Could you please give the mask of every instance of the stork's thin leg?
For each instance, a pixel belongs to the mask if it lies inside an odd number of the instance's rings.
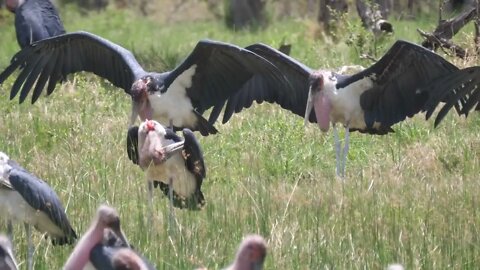
[[[28,252],[27,256],[28,270],[32,270],[33,268],[33,262],[34,248],[32,242],[31,236],[31,232],[30,225],[26,223],[25,224],[26,233],[28,244]]]
[[[148,200],[148,205],[149,219],[151,226],[149,227],[153,227],[154,221],[154,217],[153,212],[154,214],[153,207],[153,181],[149,180],[147,180],[147,184]]]
[[[336,161],[336,175],[341,177],[340,172],[340,171],[341,163],[340,165],[341,159],[340,155],[341,153],[341,143],[340,143],[338,131],[336,125],[333,125],[334,137],[335,151]]]
[[[12,250],[14,250],[13,245],[14,241],[13,240],[13,225],[11,220],[7,220],[7,232],[9,239],[12,244]]]
[[[173,121],[171,118],[169,121],[169,125],[170,129],[174,130],[173,129]]]
[[[175,223],[174,217],[173,198],[173,177],[170,177],[169,180],[169,202],[169,233],[170,235],[173,231],[175,227],[174,226],[174,221]]]
[[[345,129],[345,139],[342,156],[341,167],[341,173],[342,177],[345,177],[346,173],[346,162],[349,149],[349,129],[347,126]]]

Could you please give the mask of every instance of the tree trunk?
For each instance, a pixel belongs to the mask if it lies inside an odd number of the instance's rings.
[[[417,29],[421,36],[426,39],[421,43],[424,47],[435,50],[439,47],[442,47],[450,50],[455,53],[455,55],[461,58],[466,58],[466,51],[462,48],[451,41],[451,38],[456,34],[469,22],[477,18],[477,9],[476,5],[471,5],[460,14],[453,18],[446,20],[440,20],[438,25],[433,33],[425,32],[419,29]]]
[[[348,10],[348,5],[346,0],[320,0],[320,8],[318,16],[318,22],[322,24],[327,32],[330,33],[335,29],[335,25],[338,20],[340,15],[346,13]]]
[[[241,29],[250,26],[256,27],[266,25],[266,19],[264,10],[265,6],[265,0],[229,0],[229,5],[227,11],[226,18],[226,22],[227,26],[233,29]]]

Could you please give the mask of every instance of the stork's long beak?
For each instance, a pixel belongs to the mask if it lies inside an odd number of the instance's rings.
[[[313,101],[312,88],[310,85],[309,89],[307,101],[306,106],[306,108],[304,120],[304,126],[306,126],[308,124],[310,115],[313,108]]]
[[[139,115],[139,107],[138,102],[135,102],[132,98],[132,110],[129,125],[129,127],[132,127],[134,124],[136,120]]]
[[[111,228],[112,230],[120,239],[126,246],[130,248],[130,245],[123,232],[120,228],[116,229]]]
[[[163,149],[165,153],[166,159],[170,158],[170,157],[179,152],[183,150],[184,146],[184,141],[180,142],[179,142],[168,145],[163,148]]]

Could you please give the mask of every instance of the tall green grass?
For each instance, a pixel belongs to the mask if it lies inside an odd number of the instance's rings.
[[[50,98],[42,98],[34,105],[8,100],[13,77],[0,87],[0,146],[3,151],[48,182],[56,191],[64,203],[72,223],[79,235],[88,227],[98,205],[102,203],[113,205],[120,213],[124,230],[132,244],[161,269],[192,269],[201,265],[213,269],[228,265],[233,258],[238,244],[245,234],[258,233],[266,237],[268,244],[267,269],[381,269],[393,262],[403,263],[408,269],[477,269],[480,257],[479,224],[480,118],[474,112],[467,120],[450,113],[437,130],[420,115],[395,126],[396,133],[385,136],[352,134],[345,182],[336,178],[332,133],[322,134],[314,124],[304,128],[301,118],[270,104],[256,105],[236,115],[225,125],[216,123],[221,134],[200,138],[206,159],[207,175],[203,188],[207,201],[205,209],[199,212],[174,211],[179,225],[170,238],[168,234],[168,203],[160,191],[155,192],[155,221],[149,224],[146,203],[146,183],[142,171],[128,160],[125,151],[127,123],[130,109],[130,99],[120,90],[107,85],[93,76],[75,76],[75,81],[59,86]],[[68,31],[84,30],[94,32],[135,51],[141,62],[155,70],[170,69],[191,50],[199,39],[208,38],[226,41],[244,46],[258,41],[276,46],[284,39],[293,45],[292,55],[309,66],[330,68],[345,64],[371,64],[358,58],[356,50],[346,45],[350,31],[336,44],[328,38],[317,39],[314,23],[303,20],[280,21],[263,31],[228,32],[221,23],[209,22],[160,25],[134,16],[130,13],[109,11],[84,18],[68,9],[63,14]],[[33,239],[36,245],[35,269],[60,269],[73,247],[55,247],[36,232]],[[434,28],[435,21],[395,22],[396,34],[379,44],[380,55],[398,38],[419,42],[415,27]],[[11,25],[1,25],[0,69],[4,68],[18,48]],[[15,247],[18,259],[25,269],[26,241],[22,225],[15,226]]]

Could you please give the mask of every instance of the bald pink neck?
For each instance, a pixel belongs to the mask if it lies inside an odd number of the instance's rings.
[[[143,106],[141,107],[139,111],[139,115],[142,121],[144,121],[148,119],[151,120],[153,116],[153,110],[150,102],[147,98]]]
[[[323,90],[315,94],[313,98],[313,104],[316,116],[317,122],[320,128],[323,132],[325,132],[329,130],[330,122],[331,103],[328,97],[326,96],[324,91]]]
[[[89,228],[89,229],[82,237],[77,243],[73,251],[70,255],[67,261],[64,266],[63,270],[80,270],[85,267],[89,260],[90,252],[94,246],[102,241],[103,237],[103,226],[97,223]]]

